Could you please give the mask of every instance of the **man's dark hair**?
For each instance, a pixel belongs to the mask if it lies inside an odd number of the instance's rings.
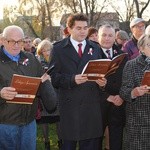
[[[74,26],[76,20],[77,21],[86,21],[88,24],[88,17],[85,15],[81,13],[82,14],[77,13],[76,14],[72,14],[68,17],[67,22],[67,26],[71,28]]]

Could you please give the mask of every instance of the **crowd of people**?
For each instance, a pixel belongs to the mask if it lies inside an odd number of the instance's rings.
[[[64,31],[64,35],[62,40],[52,43],[49,38],[43,39],[37,38],[33,39],[25,34],[22,28],[15,25],[12,25],[5,28],[0,36],[0,66],[1,70],[0,75],[0,149],[5,150],[36,150],[36,124],[42,127],[43,138],[45,145],[45,150],[51,150],[49,124],[55,123],[57,127],[58,145],[58,150],[76,150],[77,146],[81,150],[146,150],[150,149],[150,116],[149,85],[141,85],[144,73],[150,69],[150,26],[146,26],[146,22],[141,18],[135,18],[130,23],[131,37],[125,30],[115,30],[115,28],[108,24],[103,25],[98,28],[88,26],[88,19],[86,15],[82,14],[71,14],[68,18]],[[9,86],[10,85],[13,74],[17,74],[34,77],[41,77],[42,81],[39,88],[34,101],[32,105],[26,104],[7,103],[7,100],[12,100],[18,94],[15,88]],[[126,52],[126,56],[122,61],[115,73],[106,77],[102,77],[93,81],[88,81],[88,74],[82,74],[82,70],[88,61],[100,59],[111,59]],[[21,62],[28,59],[29,62],[25,65]]]

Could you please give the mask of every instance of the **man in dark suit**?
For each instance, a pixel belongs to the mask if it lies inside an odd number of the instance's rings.
[[[75,150],[77,142],[78,142],[80,150],[99,150],[100,136],[102,136],[103,131],[102,130],[102,123],[100,103],[100,86],[105,86],[106,82],[105,78],[100,79],[96,81],[88,81],[87,77],[81,74],[84,67],[89,60],[93,60],[101,58],[100,50],[98,45],[86,39],[88,31],[88,20],[86,16],[82,14],[75,14],[68,17],[67,23],[68,29],[70,36],[58,42],[54,45],[52,53],[52,57],[50,65],[55,65],[54,69],[51,75],[51,80],[54,87],[57,88],[58,92],[60,108],[60,117],[61,137],[63,141],[62,150]]]
[[[110,150],[122,150],[122,139],[123,135],[124,119],[125,119],[124,112],[124,104],[122,99],[120,98],[119,93],[120,88],[122,79],[122,74],[123,68],[127,59],[124,59],[116,73],[111,75],[107,77],[107,83],[104,90],[101,93],[101,99],[102,113],[103,123],[104,130],[108,125],[109,133],[109,144]],[[116,56],[122,53],[124,53],[114,44],[115,40],[115,30],[109,25],[104,25],[100,27],[98,33],[98,39],[100,46],[100,47],[102,54],[102,58],[104,59],[108,58],[111,59]]]

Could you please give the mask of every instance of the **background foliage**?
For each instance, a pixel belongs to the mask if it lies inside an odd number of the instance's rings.
[[[119,17],[119,19],[121,23],[125,23],[124,27],[121,29],[127,30],[129,30],[125,28],[129,27],[129,22],[135,17],[147,17],[148,24],[150,23],[148,7],[150,2],[150,0],[96,0],[18,0],[18,5],[10,8],[11,7],[5,7],[4,12],[4,18],[2,22],[0,22],[0,30],[2,31],[4,27],[5,27],[11,24],[15,24],[21,26],[24,30],[26,32],[32,34],[33,37],[39,37],[43,39],[47,37],[48,37],[53,41],[57,39],[58,39],[56,32],[60,32],[59,29],[54,30],[54,22],[55,24],[57,18],[62,18],[60,17],[64,14],[80,12],[84,13],[89,17],[90,25],[91,26],[96,26],[98,21],[100,20],[102,16],[101,17],[102,12],[105,13],[112,11],[116,12]],[[95,17],[95,13],[96,15],[97,13],[96,18]]]

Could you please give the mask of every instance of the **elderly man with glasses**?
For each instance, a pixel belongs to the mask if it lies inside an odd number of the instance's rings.
[[[145,30],[145,21],[141,18],[137,18],[133,19],[130,23],[130,29],[132,33],[132,37],[129,41],[125,43],[122,49],[123,51],[128,53],[129,60],[130,60],[137,57],[139,54],[139,50],[137,46],[137,42],[140,37],[144,34]]]
[[[3,34],[3,46],[0,50],[0,67],[1,71],[0,72],[0,149],[5,150],[36,150],[36,125],[35,118],[37,107],[37,103],[38,103],[37,99],[34,99],[33,104],[24,104],[8,103],[7,100],[12,101],[17,94],[16,89],[10,86],[13,74],[17,74],[22,75],[33,77],[41,77],[44,72],[40,63],[31,53],[25,52],[21,50],[23,43],[24,35],[23,31],[20,27],[12,25],[14,26],[9,26],[4,29]],[[41,83],[40,87],[36,96],[41,96],[43,103],[48,112],[55,108],[56,102],[56,94],[50,92],[53,88],[49,80],[46,80]],[[28,59],[28,63],[25,65],[23,62]]]

